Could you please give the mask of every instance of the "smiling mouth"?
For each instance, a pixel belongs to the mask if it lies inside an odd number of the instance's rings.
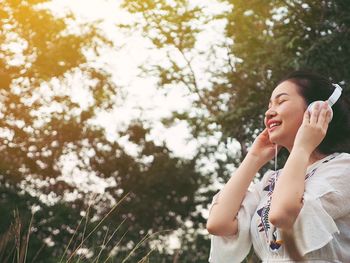
[[[270,124],[269,127],[269,131],[271,131],[275,129],[282,124],[280,123],[282,122],[274,122]]]

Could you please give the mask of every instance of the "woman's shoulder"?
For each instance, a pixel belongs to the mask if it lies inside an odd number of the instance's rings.
[[[313,173],[317,171],[319,172],[321,171],[325,171],[338,169],[343,170],[350,169],[350,154],[345,152],[341,152],[343,153],[334,153],[327,156],[308,167],[307,171],[312,174]]]
[[[350,153],[344,152],[340,152],[342,153],[335,153],[335,154],[337,158],[337,159],[342,160],[349,162],[350,162]]]
[[[345,152],[341,152],[343,153],[334,153],[330,155],[323,159],[324,160],[317,165],[316,167],[324,168],[319,170],[323,170],[330,170],[328,169],[335,170],[335,169],[342,170],[346,170],[350,171],[350,154]]]
[[[312,165],[307,171],[306,178],[306,188],[318,188],[317,192],[321,192],[339,189],[344,187],[348,187],[350,183],[350,153],[335,153],[328,156],[321,160],[316,164]]]

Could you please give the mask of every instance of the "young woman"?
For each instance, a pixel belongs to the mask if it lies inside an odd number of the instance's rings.
[[[292,230],[297,248],[303,258],[303,262],[350,262],[350,117],[349,106],[342,95],[331,109],[327,101],[336,87],[327,79],[311,72],[296,71],[284,78],[272,92],[268,108],[265,114],[265,129],[256,139],[244,160],[231,178],[224,187],[214,198],[207,223],[207,229],[212,236],[210,257],[209,261],[215,263],[225,263],[240,262],[247,256],[252,244],[257,255],[264,262],[294,262],[289,254],[282,236],[282,232]],[[282,170],[268,171],[258,183],[251,183],[260,168],[273,158],[280,147],[285,147],[290,154]],[[321,99],[310,112],[307,108],[310,103]]]

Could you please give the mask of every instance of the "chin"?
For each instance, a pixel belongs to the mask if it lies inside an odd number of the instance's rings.
[[[269,138],[272,143],[278,144],[278,140],[279,142],[278,137],[279,136],[270,135],[269,134]]]
[[[270,141],[273,143],[284,148],[287,148],[288,149],[287,145],[289,144],[285,142],[287,141],[285,140],[284,140],[280,138],[279,139],[276,135],[276,137],[272,137],[271,136]]]
[[[282,146],[283,146],[283,141],[279,136],[275,135],[271,135],[270,137],[270,141],[275,144]]]

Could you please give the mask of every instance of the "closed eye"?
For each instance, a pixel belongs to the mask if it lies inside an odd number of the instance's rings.
[[[286,101],[288,100],[280,100],[278,103],[279,105],[285,102]]]

